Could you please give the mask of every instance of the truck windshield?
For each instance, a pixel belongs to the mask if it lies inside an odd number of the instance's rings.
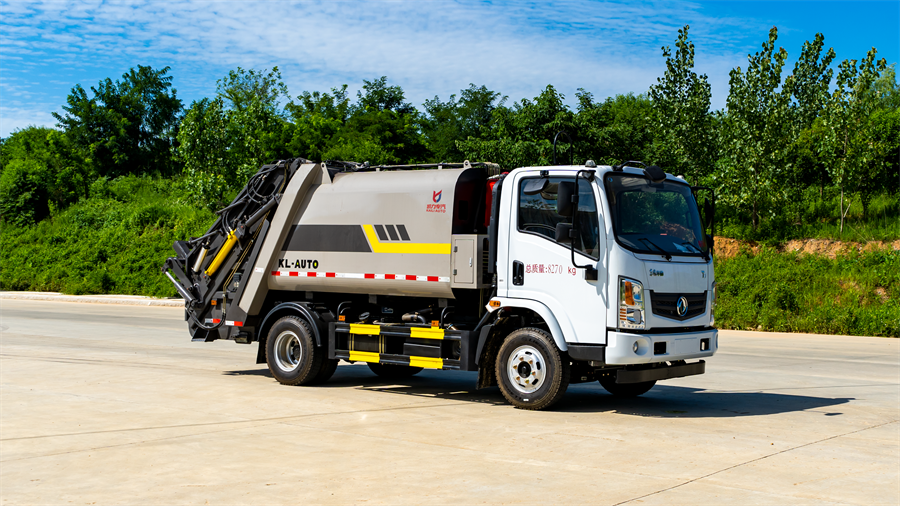
[[[606,174],[605,185],[610,206],[616,240],[623,246],[634,252],[673,255],[700,256],[707,254],[708,248],[701,225],[696,201],[688,185],[669,181],[655,183],[641,176],[626,174]]]

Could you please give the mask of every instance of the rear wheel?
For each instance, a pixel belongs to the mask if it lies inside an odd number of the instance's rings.
[[[639,396],[647,392],[656,384],[656,380],[646,382],[618,384],[614,375],[603,377],[599,379],[601,386],[614,396],[619,397],[626,398]]]
[[[317,380],[325,362],[325,350],[316,347],[312,334],[307,323],[296,316],[285,316],[274,323],[269,332],[266,342],[266,358],[268,367],[274,378],[284,385],[304,385],[313,383]]]
[[[525,328],[514,331],[506,337],[498,353],[495,369],[498,383],[504,397],[517,408],[535,410],[545,409],[558,401],[566,391],[569,381],[569,361],[563,359],[562,355],[549,333],[538,328]]]
[[[408,366],[374,363],[367,363],[367,365],[371,371],[380,377],[388,379],[398,379],[411,377],[422,371],[424,368]]]

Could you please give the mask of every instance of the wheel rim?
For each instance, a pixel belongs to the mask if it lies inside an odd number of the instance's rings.
[[[282,370],[286,372],[292,372],[298,368],[302,357],[302,351],[299,337],[292,331],[283,331],[276,337],[275,346],[275,357],[276,365]]]
[[[529,346],[520,346],[514,350],[508,359],[506,369],[509,380],[512,386],[521,393],[531,393],[542,387],[546,374],[546,363],[543,356],[535,347]]]

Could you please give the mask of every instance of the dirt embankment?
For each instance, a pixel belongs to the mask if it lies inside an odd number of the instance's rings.
[[[780,245],[776,249],[780,252],[798,252],[803,254],[819,255],[834,259],[838,254],[845,254],[851,251],[877,251],[900,250],[900,240],[888,241],[870,241],[865,243],[853,242],[845,242],[828,239],[807,239],[805,240],[792,240]],[[761,246],[754,242],[741,241],[734,239],[722,237],[716,237],[714,251],[716,256],[723,259],[736,256],[742,249],[746,249],[755,254],[759,252]]]

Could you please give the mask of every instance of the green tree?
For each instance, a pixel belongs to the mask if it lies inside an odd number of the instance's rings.
[[[426,144],[435,162],[458,162],[463,160],[464,156],[457,146],[457,140],[478,139],[489,127],[494,109],[504,104],[506,97],[501,98],[499,93],[491,91],[484,86],[477,87],[471,83],[468,88],[461,90],[458,101],[455,94],[450,96],[446,102],[442,102],[437,96],[424,102],[425,116],[421,122]]]
[[[51,128],[31,126],[15,132],[0,144],[0,172],[9,173],[3,180],[2,215],[5,221],[21,224],[32,223],[48,216],[50,212],[60,210],[87,195],[91,174],[77,155],[67,135],[63,132]]]
[[[580,89],[576,95],[579,101],[575,121],[575,129],[579,138],[576,151],[579,160],[592,159],[599,164],[613,165],[629,160],[650,160],[653,141],[653,105],[647,96],[628,94],[609,97],[603,102],[595,102],[591,93]]]
[[[245,111],[254,107],[260,107],[274,115],[282,115],[278,108],[280,100],[288,97],[288,90],[282,79],[279,69],[276,65],[272,70],[265,73],[252,69],[246,70],[240,67],[235,70],[231,70],[225,77],[217,81],[217,95],[227,104],[229,109],[237,111]]]
[[[886,191],[895,195],[900,194],[900,107],[883,108],[874,112],[868,119],[868,129],[874,148],[875,157],[871,167],[874,174],[871,180],[872,191]],[[866,206],[864,212],[868,211]]]
[[[900,86],[898,86],[896,71],[896,64],[891,64],[884,69],[880,77],[876,79],[873,85],[874,90],[878,99],[878,106],[881,108],[892,109],[896,109],[900,108]]]
[[[825,181],[827,177],[827,169],[817,155],[816,145],[822,137],[821,121],[816,122],[827,101],[833,72],[831,64],[835,57],[833,47],[824,52],[824,36],[818,32],[812,42],[805,41],[793,71],[785,80],[784,91],[792,96],[789,136],[790,147],[788,157],[791,170],[785,173],[783,184],[790,187],[791,195],[799,195],[812,184],[819,184],[819,199],[823,197]],[[802,220],[802,210],[809,204],[799,199],[794,198],[781,211],[782,216],[792,211]]]
[[[330,144],[332,138],[341,130],[349,115],[351,103],[347,95],[347,84],[339,88],[332,88],[331,94],[305,91],[297,97],[297,102],[292,102],[286,106],[292,121],[289,149],[293,154],[314,160],[322,160]]]
[[[857,60],[844,60],[839,66],[835,89],[832,93],[823,112],[824,139],[819,152],[826,161],[832,180],[840,190],[839,210],[841,221],[840,230],[842,234],[846,214],[849,210],[849,203],[844,207],[845,197],[848,190],[858,189],[865,213],[874,188],[872,183],[878,178],[872,171],[879,147],[871,138],[870,124],[868,120],[878,105],[878,97],[874,90],[874,85],[886,67],[886,60],[876,60],[877,49],[872,48],[857,66]]]
[[[428,160],[428,151],[420,130],[420,114],[411,104],[405,101],[403,90],[400,86],[388,86],[385,76],[372,81],[365,80],[362,89],[357,95],[357,102],[348,108],[349,115],[341,127],[330,139],[326,150],[322,155],[324,159],[338,159],[381,164],[413,163]]]
[[[267,73],[239,68],[218,81],[217,96],[213,99],[204,99],[193,102],[182,121],[178,137],[178,154],[183,162],[189,189],[196,202],[211,208],[218,208],[227,200],[229,195],[243,186],[249,176],[256,172],[260,165],[290,156],[288,149],[290,131],[279,101],[288,97],[277,66]]]
[[[689,24],[679,30],[674,55],[668,45],[661,48],[666,61],[666,70],[663,77],[657,79],[658,84],[650,86],[649,93],[655,114],[653,123],[655,161],[673,173],[685,175],[691,181],[697,181],[711,171],[715,157],[712,126],[712,120],[709,113],[711,90],[706,74],[698,75],[694,70],[694,44],[688,38]]]
[[[836,55],[832,47],[823,54],[824,44],[824,35],[818,32],[813,41],[805,41],[802,47],[801,54],[796,63],[792,73],[785,81],[785,91],[791,94],[795,101],[793,105],[794,113],[793,125],[796,132],[810,128],[818,117],[827,103],[829,90],[833,73],[831,65]]]
[[[53,113],[60,127],[64,129],[84,159],[97,174],[111,177],[133,173],[151,173],[170,174],[175,168],[171,155],[182,105],[171,85],[172,77],[167,75],[170,67],[155,70],[148,66],[139,66],[124,73],[121,80],[114,82],[108,78],[91,88],[92,97],[79,85],[74,86],[67,98],[67,105],[63,106],[64,114]]]
[[[773,27],[761,51],[749,56],[746,73],[739,66],[730,72],[729,93],[726,104],[727,112],[722,119],[720,130],[720,143],[722,151],[718,169],[712,179],[717,187],[717,199],[743,212],[749,212],[754,230],[759,226],[760,214],[772,215],[777,205],[788,201],[787,189],[784,180],[788,165],[788,148],[790,144],[790,93],[781,88],[781,74],[788,52],[782,48],[776,50],[777,28]]]
[[[480,138],[470,138],[457,141],[457,146],[466,159],[495,162],[505,169],[511,169],[523,166],[550,165],[553,161],[553,148],[552,141],[557,132],[566,130],[572,137],[573,142],[577,142],[577,138],[574,134],[575,116],[564,103],[564,97],[552,86],[548,85],[539,96],[532,100],[524,99],[510,107],[501,106],[494,109],[488,128]],[[564,163],[568,158],[569,143],[559,142],[557,150],[560,156],[557,162]]]

